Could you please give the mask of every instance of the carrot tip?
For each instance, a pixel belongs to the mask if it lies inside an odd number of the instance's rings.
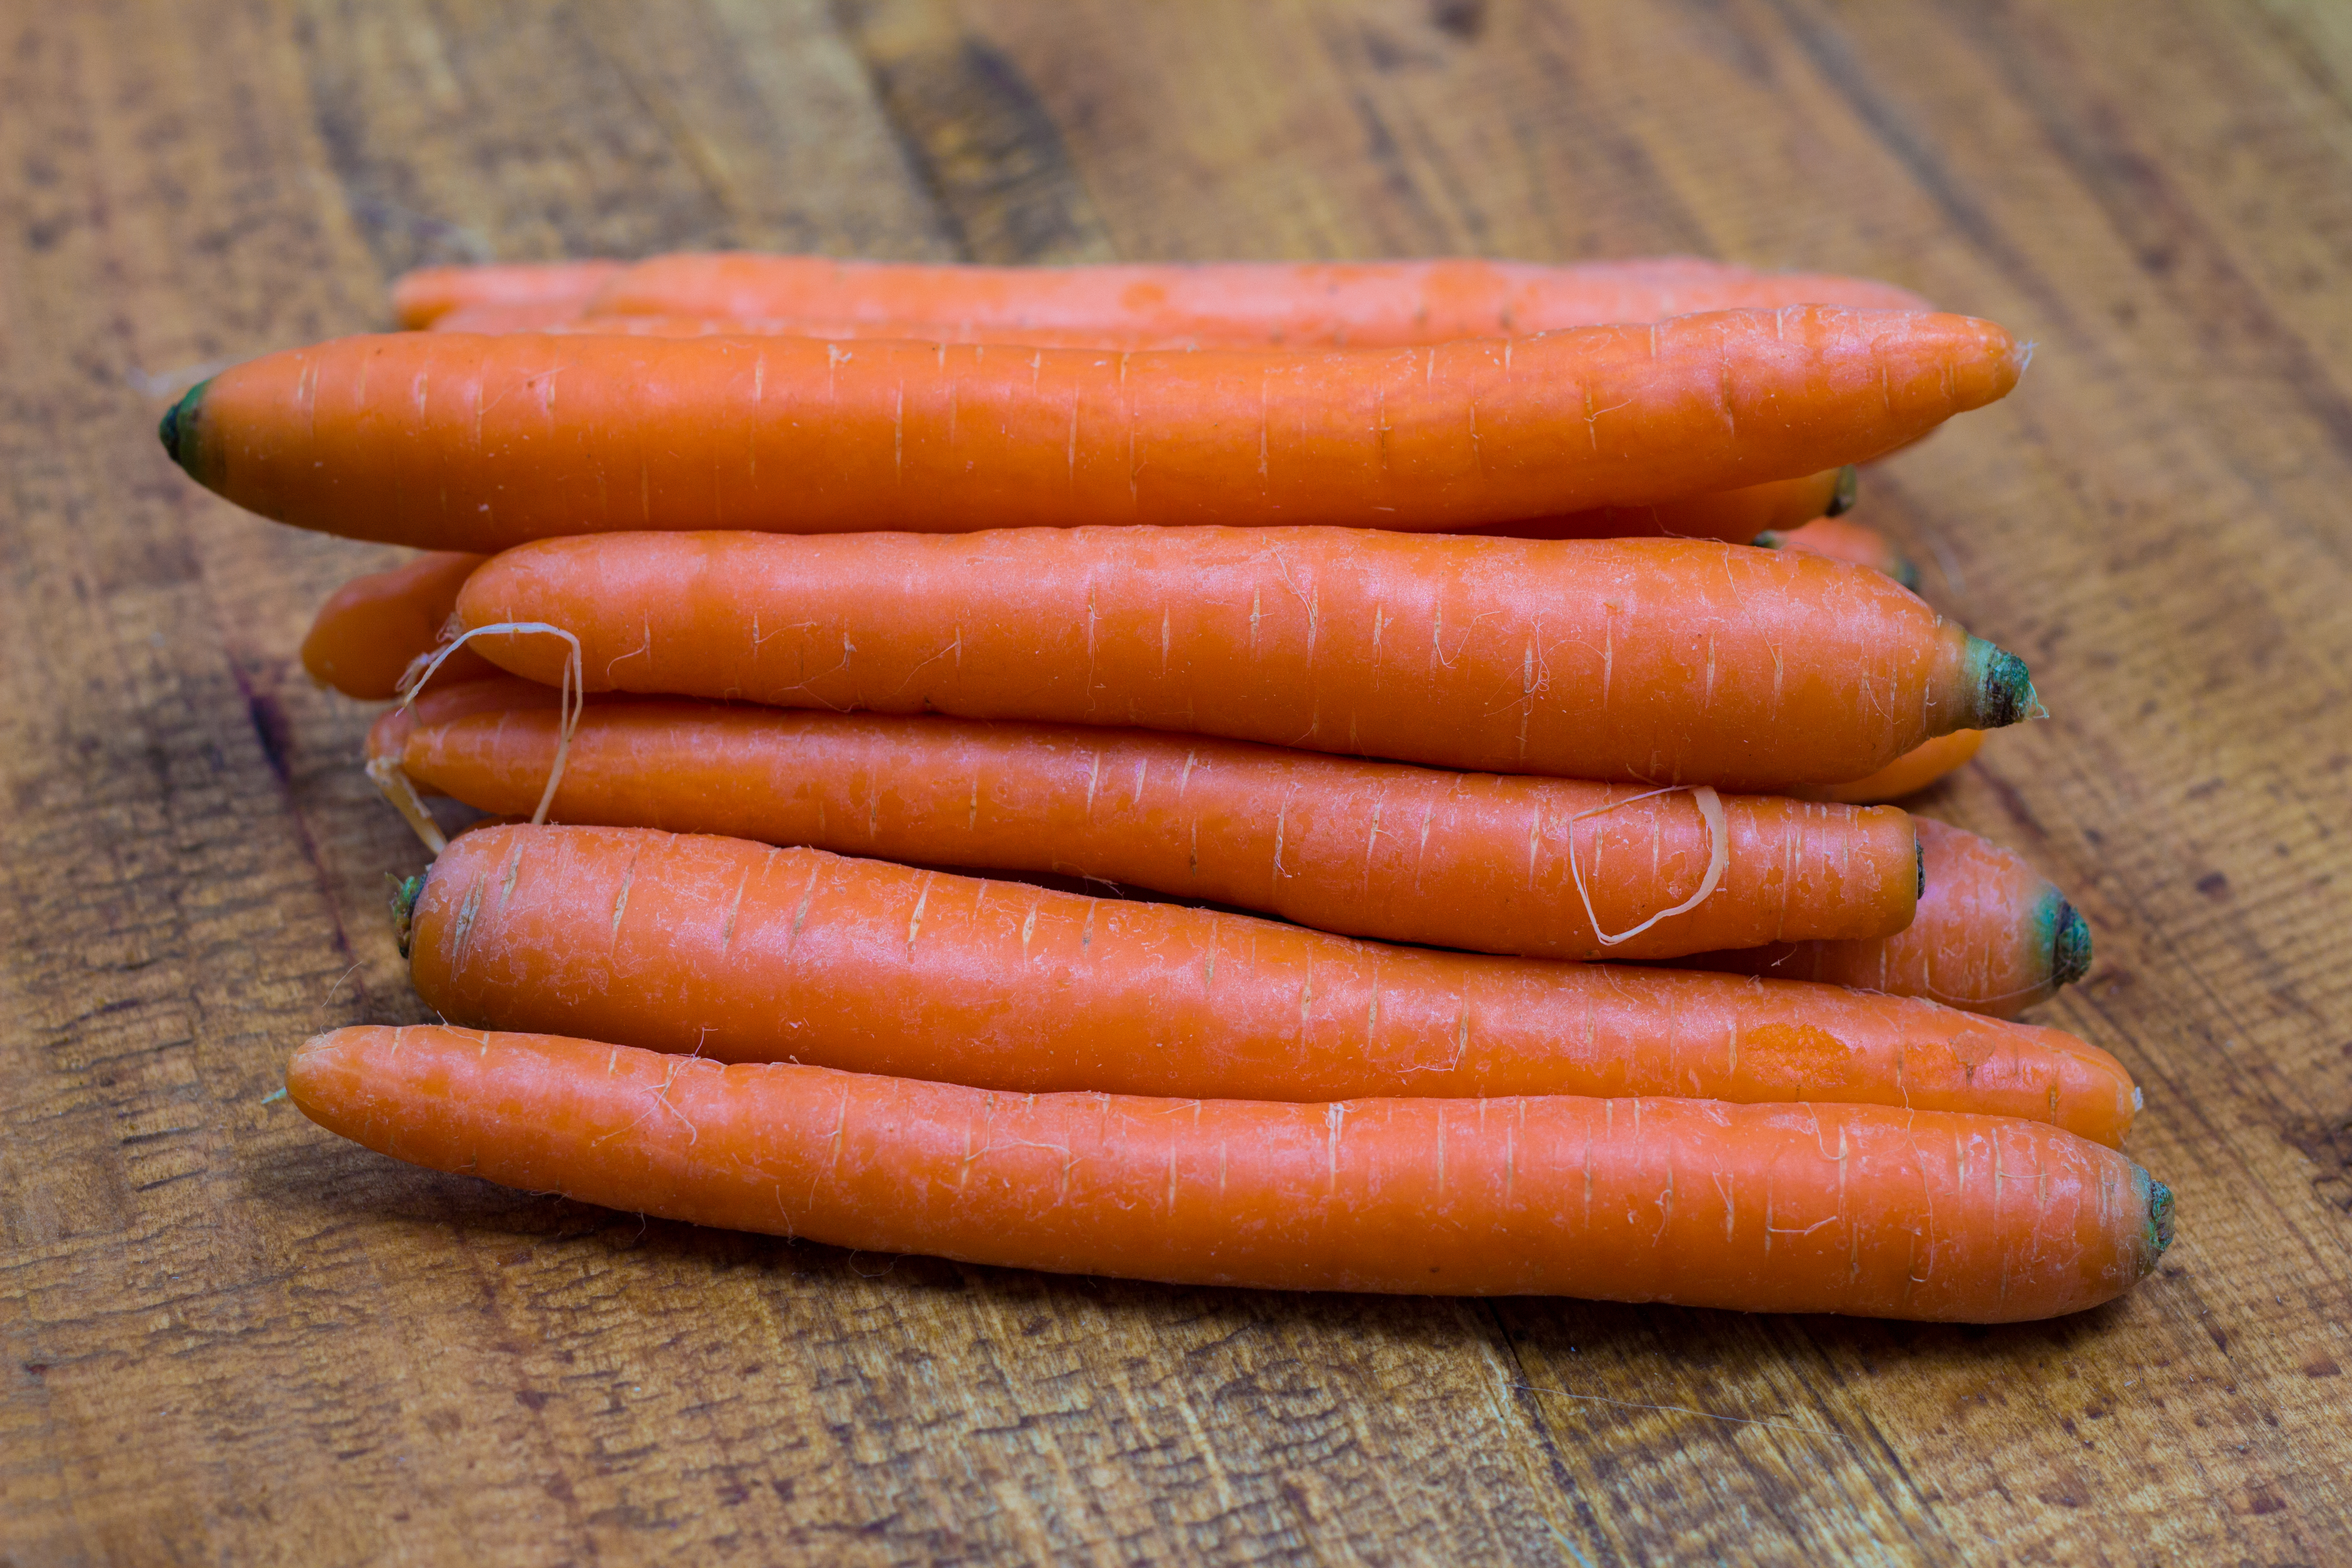
[[[176,465],[181,463],[182,413],[187,403],[187,399],[202,390],[202,383],[172,405],[163,414],[159,424],[159,437],[167,454]]]
[[[411,955],[415,905],[423,889],[425,878],[422,873],[402,880],[386,873],[386,879],[394,883],[390,901],[397,950],[404,961]]]
[[[1892,575],[1905,587],[1916,593],[1919,588],[1921,577],[1918,566],[1907,557],[1898,556],[1893,561]]]
[[[2152,1270],[2155,1259],[2169,1247],[2174,1238],[2174,1195],[2167,1184],[2149,1178],[2149,1222],[2147,1237],[2151,1249],[2147,1267]]]
[[[197,435],[204,399],[211,383],[209,378],[194,385],[166,411],[160,422],[158,434],[168,456],[193,479],[211,486],[196,470],[200,445]]]
[[[1830,517],[1837,517],[1850,510],[1855,503],[1858,493],[1859,470],[1857,465],[1849,464],[1840,468],[1832,495],[1823,514]]]
[[[2054,984],[2060,985],[2073,984],[2087,973],[2092,962],[2093,951],[2090,929],[2081,913],[2069,902],[2062,900],[2053,925],[2052,976]]]
[[[1970,710],[1955,728],[1996,729],[2044,714],[2024,662],[2015,655],[1979,638],[1970,637],[1969,664],[1977,671]]]

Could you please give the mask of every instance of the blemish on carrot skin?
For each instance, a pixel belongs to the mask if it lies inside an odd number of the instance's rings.
[[[930,873],[925,872],[919,892],[919,896],[909,920],[907,936],[908,955],[912,958],[932,878]]]
[[[504,869],[499,899],[499,908],[502,911],[509,902],[518,879],[524,841],[518,836],[509,851]]]
[[[455,926],[451,946],[460,965],[467,958],[470,933],[478,907],[481,893],[480,883],[477,880],[469,884],[466,897],[461,902]]]
[[[731,942],[737,928],[740,910],[751,873],[748,867],[739,879],[738,888],[730,903],[730,910],[722,929],[721,957],[727,956],[731,950]]]
[[[819,879],[823,874],[824,865],[820,861],[812,870],[810,878],[796,909],[788,937],[788,948],[794,943],[803,926]]]

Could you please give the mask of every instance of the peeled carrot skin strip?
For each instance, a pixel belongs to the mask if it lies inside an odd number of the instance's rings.
[[[754,534],[644,534],[542,541],[498,556],[469,578],[459,605],[464,627],[545,619],[582,637],[590,689],[743,700],[781,706],[1148,728],[1477,771],[1760,791],[1865,775],[1938,731],[2011,721],[2032,700],[2023,668],[1878,574],[1809,557],[1689,541],[1520,542],[1335,530],[1031,530],[976,535],[791,538]],[[501,668],[552,686],[562,652],[541,639],[491,637],[475,645]]]
[[[2086,973],[2093,955],[2091,933],[2080,912],[2021,855],[1966,831],[1915,815],[1926,872],[1926,889],[1912,926],[1888,938],[1859,941],[1782,943],[1675,959],[1679,966],[1824,983],[1931,999],[1952,1007],[1993,1017],[2012,1018]]]
[[[594,313],[792,319],[886,324],[929,323],[936,331],[1149,334],[1228,342],[1417,344],[1465,337],[1524,334],[1598,322],[1649,321],[1694,311],[1817,303],[1923,313],[1932,308],[1918,295],[1874,280],[1818,274],[1763,272],[1686,257],[1560,266],[1467,258],[1322,264],[1277,263],[1137,264],[1049,268],[894,263],[735,253],[652,258],[609,279],[588,305]]]
[[[536,537],[628,529],[749,528],[790,532],[931,531],[1117,523],[1377,526],[1411,531],[1460,531],[1603,507],[1641,506],[1799,477],[1864,458],[2007,393],[2021,369],[2017,344],[1999,326],[1968,318],[1794,307],[1405,349],[1150,353],[761,338],[644,339],[409,333],[341,340],[247,362],[194,388],[163,421],[164,445],[196,480],[266,517],[341,534],[429,547],[494,550]]]
[[[425,328],[451,311],[476,304],[572,301],[582,303],[625,268],[620,262],[592,260],[551,263],[433,267],[411,270],[395,280],[391,290],[394,310],[402,328]]]
[[[2136,1108],[2131,1078],[2112,1057],[2061,1031],[1993,1022],[1917,1002],[1789,983],[1392,948],[1216,910],[1094,898],[740,840],[625,828],[480,828],[452,843],[429,872],[410,915],[412,977],[421,998],[452,1023],[587,1037],[730,1060],[790,1060],[1025,1092],[1091,1089],[1187,1097],[1288,1100],[1560,1093],[1867,1102],[2043,1120],[2099,1142],[2120,1142]]]
[[[362,700],[386,700],[398,694],[400,679],[418,654],[431,651],[444,624],[454,611],[459,587],[486,557],[464,552],[430,552],[390,571],[356,578],[328,598],[300,647],[302,663],[313,680]],[[494,674],[492,667],[470,650],[461,650],[436,677],[449,683]]]
[[[1699,906],[1613,948],[1599,944],[1583,912],[1566,852],[1570,837],[1603,930],[1624,931],[1697,888],[1712,846],[1687,795],[1667,795],[1599,812],[1636,790],[1570,781],[1461,774],[1145,732],[782,711],[667,700],[598,700],[577,731],[552,816],[562,822],[727,835],[926,865],[1085,876],[1279,915],[1321,931],[1444,947],[1565,959],[1641,959],[1790,939],[1888,935],[1908,924],[1916,907],[1915,844],[1905,815],[1734,795],[1724,799],[1731,844],[1724,880]],[[510,678],[426,697],[369,750],[397,762],[417,785],[501,816],[529,815],[553,764],[557,721],[552,690]]]
[[[1733,1106],[1678,1100],[1375,1100],[1325,1106],[1086,1095],[1029,1097],[791,1065],[736,1066],[552,1037],[371,1026],[314,1037],[289,1063],[289,1098],[328,1130],[410,1163],[641,1214],[868,1250],[928,1253],[982,1264],[1205,1285],[1465,1295],[1549,1294],[1731,1309],[1989,1322],[2054,1317],[2113,1300],[2150,1271],[2170,1234],[2170,1194],[2122,1155],[2052,1129],[2004,1119],[1837,1106]]]

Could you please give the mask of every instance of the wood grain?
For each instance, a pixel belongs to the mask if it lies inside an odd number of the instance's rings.
[[[19,8],[0,28],[0,873],[10,913],[0,954],[0,1562],[840,1560],[2322,1563],[2352,1558],[2352,1445],[2342,1418],[2352,1337],[2352,37],[2337,6],[1720,0],[1026,5],[1002,0],[580,6],[205,3]],[[273,529],[181,482],[152,440],[162,398],[224,360],[383,322],[387,277],[413,263],[733,245],[1000,260],[1467,251],[1555,258],[1666,250],[1881,275],[2011,325],[2040,344],[2019,394],[1867,474],[1862,510],[1927,564],[1930,596],[2032,661],[2053,719],[2000,737],[1930,809],[2028,851],[2093,918],[2099,962],[2047,1015],[2121,1055],[2149,1093],[2132,1151],[2180,1193],[2180,1240],[2158,1276],[2117,1305],[2059,1323],[1979,1331],[1590,1305],[1287,1297],[1061,1279],[694,1231],[391,1166],[266,1101],[294,1044],[321,1026],[420,1019],[380,911],[382,879],[420,858],[351,765],[368,713],[308,686],[291,656],[312,605],[393,552]]]

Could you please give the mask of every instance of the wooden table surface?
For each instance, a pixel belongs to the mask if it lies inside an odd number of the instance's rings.
[[[704,0],[677,5],[91,2],[12,8],[0,41],[0,1563],[718,1561],[2352,1562],[2352,10],[2324,1],[1887,5],[1811,0],[1436,0],[1319,6]],[[2025,850],[2076,898],[2097,931],[2092,975],[2043,1014],[2119,1054],[2148,1094],[2131,1151],[2179,1192],[2179,1239],[2158,1273],[2121,1303],[2064,1321],[1987,1331],[1577,1303],[1283,1296],[1060,1279],[693,1230],[408,1169],[336,1141],[269,1096],[298,1041],[329,1025],[421,1020],[383,915],[383,879],[422,855],[354,766],[367,710],[308,685],[292,656],[321,596],[395,552],[278,529],[185,483],[152,436],[166,395],[241,356],[386,323],[385,281],[414,263],[733,246],[1003,261],[1482,252],[1547,259],[1671,251],[1885,276],[2039,342],[2019,393],[1868,474],[1861,513],[1915,551],[1938,605],[2030,659],[2053,717],[1999,738],[1931,809]]]

